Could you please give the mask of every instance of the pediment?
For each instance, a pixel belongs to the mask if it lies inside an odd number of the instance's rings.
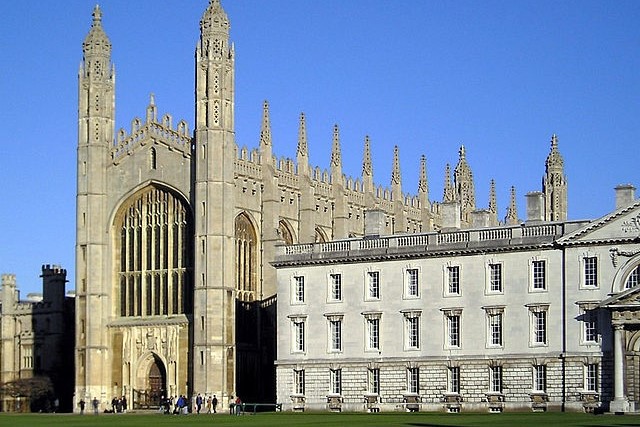
[[[636,240],[640,240],[640,200],[636,200],[633,204],[615,211],[589,223],[559,239],[558,243],[562,245],[568,245],[595,242],[627,242]]]
[[[603,308],[607,308],[613,310],[632,309],[636,308],[640,311],[640,286],[637,286],[619,293],[612,296],[602,301],[599,306]]]

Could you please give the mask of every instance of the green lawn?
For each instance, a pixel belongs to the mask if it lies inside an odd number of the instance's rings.
[[[30,427],[47,426],[117,426],[121,427],[150,426],[156,427],[169,426],[256,426],[264,427],[301,426],[343,426],[356,427],[360,426],[409,427],[444,427],[489,426],[493,427],[560,426],[564,427],[609,426],[640,426],[640,416],[632,415],[619,416],[613,415],[594,415],[575,413],[518,413],[484,414],[389,413],[373,414],[351,413],[347,414],[317,413],[294,414],[290,413],[260,413],[256,415],[232,416],[219,414],[213,415],[112,414],[89,415],[63,414],[0,414],[0,426],[26,426]]]

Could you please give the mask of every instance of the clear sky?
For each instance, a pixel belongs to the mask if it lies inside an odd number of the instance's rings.
[[[374,177],[377,184],[389,187],[394,144],[400,147],[403,192],[416,194],[420,155],[426,154],[431,201],[442,200],[445,164],[457,164],[459,146],[464,144],[475,179],[477,207],[487,207],[490,180],[495,178],[500,219],[506,215],[511,185],[516,187],[519,217],[526,217],[525,193],[540,190],[551,135],[557,133],[568,179],[569,219],[597,218],[614,209],[614,186],[623,183],[640,184],[638,139],[640,135],[640,1],[474,0],[439,1],[417,0],[222,0],[231,21],[231,37],[236,49],[236,142],[254,149],[258,143],[263,100],[269,100],[275,154],[295,158],[299,113],[306,113],[311,164],[328,169],[333,125],[340,125],[344,173],[357,179],[361,174],[364,135],[371,137]],[[0,141],[0,201],[0,272],[15,273],[23,296],[39,289],[41,264],[60,264],[69,271],[69,290],[75,286],[74,267],[77,121],[77,73],[96,0],[26,0],[0,2],[0,116],[6,128]],[[193,130],[194,50],[207,0],[102,0],[103,26],[112,42],[112,59],[116,69],[116,128],[129,128],[134,116],[143,117],[150,93],[154,93],[160,116],[168,112],[177,120],[185,118]]]

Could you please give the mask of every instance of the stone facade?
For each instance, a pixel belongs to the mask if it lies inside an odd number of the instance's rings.
[[[2,281],[0,307],[0,385],[4,387],[9,383],[39,377],[45,378],[51,381],[51,394],[34,401],[30,400],[28,396],[14,396],[0,391],[0,410],[6,412],[47,411],[54,410],[54,403],[57,398],[60,411],[70,412],[72,408],[73,378],[73,363],[72,352],[74,336],[74,298],[65,296],[66,270],[56,266],[44,265],[42,269],[43,293],[30,300],[21,300],[14,274],[2,274]]]
[[[499,224],[493,183],[488,209],[476,208],[473,177],[463,147],[452,177],[447,165],[447,182],[442,202],[431,201],[424,157],[422,161],[417,195],[403,193],[398,148],[394,151],[392,181],[388,188],[374,184],[369,139],[365,138],[361,178],[343,176],[339,127],[333,129],[330,167],[324,170],[309,163],[305,116],[299,118],[297,159],[280,159],[274,156],[267,102],[264,106],[259,146],[255,149],[237,146],[234,139],[235,52],[229,36],[230,21],[218,0],[210,0],[200,22],[200,34],[195,53],[195,123],[191,126],[182,120],[175,122],[170,114],[160,115],[152,95],[143,118],[133,118],[129,131],[115,129],[116,88],[115,69],[111,61],[111,43],[102,25],[102,11],[96,6],[91,27],[82,47],[82,61],[78,76],[79,113],[76,269],[77,312],[75,400],[98,398],[104,408],[113,396],[125,396],[134,408],[155,405],[161,395],[215,394],[224,405],[237,393],[246,401],[275,401],[273,378],[275,319],[276,272],[272,265],[278,244],[325,242],[364,235],[366,211],[379,211],[379,234],[409,233]],[[557,220],[566,220],[566,188],[562,162],[554,136],[543,193],[554,201],[541,206],[543,216]],[[512,188],[512,203],[505,221],[516,224],[515,193]],[[255,378],[268,382],[255,387]]]
[[[547,221],[530,208],[531,218],[519,225],[379,237],[375,228],[369,237],[279,247],[275,262],[278,280],[277,400],[288,410],[361,410],[490,411],[517,410],[634,411],[639,402],[637,367],[640,332],[640,226],[640,202],[633,196],[620,198],[621,187],[617,189],[618,210],[595,221]]]

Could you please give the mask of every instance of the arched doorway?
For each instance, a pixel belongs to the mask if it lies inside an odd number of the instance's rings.
[[[138,371],[137,384],[138,388],[134,389],[134,405],[134,409],[142,409],[155,408],[159,407],[162,397],[166,397],[166,370],[162,361],[154,353],[146,361],[142,363]]]

